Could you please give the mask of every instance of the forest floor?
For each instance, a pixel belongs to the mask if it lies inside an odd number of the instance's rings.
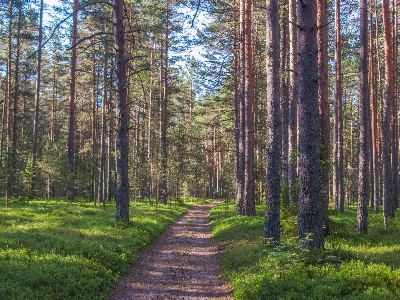
[[[209,224],[209,211],[218,203],[214,202],[193,207],[166,229],[149,250],[145,251],[138,261],[120,281],[115,289],[108,298],[109,300],[148,299],[213,299],[228,300],[233,299],[230,286],[221,277],[217,250],[217,246],[212,237]]]

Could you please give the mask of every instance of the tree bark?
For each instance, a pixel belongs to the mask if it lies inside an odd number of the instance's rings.
[[[165,4],[166,6],[165,32],[164,73],[163,79],[164,87],[162,103],[161,110],[161,122],[160,135],[161,141],[161,162],[159,190],[159,196],[158,201],[165,204],[168,200],[167,173],[167,138],[168,116],[168,62],[169,40],[169,0],[166,0]]]
[[[116,53],[115,59],[116,63],[115,69],[116,71],[116,87],[117,91],[116,108],[117,123],[116,126],[116,183],[115,187],[116,213],[116,221],[129,222],[129,189],[128,166],[128,156],[129,152],[128,141],[129,137],[128,130],[129,111],[126,99],[126,86],[127,82],[126,77],[126,57],[125,50],[124,29],[123,18],[124,14],[123,5],[123,0],[113,0],[113,12],[114,34],[114,45]]]
[[[340,211],[344,211],[344,198],[343,175],[343,135],[342,104],[342,90],[341,49],[341,33],[340,10],[340,1],[336,0],[335,5],[335,62],[334,101],[334,148],[333,153],[334,157],[333,168],[333,189],[334,207]]]
[[[32,148],[31,159],[31,164],[34,169],[34,172],[36,172],[37,145],[38,131],[39,125],[40,103],[41,77],[42,48],[43,34],[43,7],[44,5],[43,0],[40,1],[39,22],[39,27],[38,48],[37,67],[36,82],[35,105],[34,115],[33,132]],[[32,185],[32,191],[33,193],[36,185],[36,175],[33,175],[31,179]]]
[[[244,164],[244,191],[243,195],[244,207],[242,214],[248,216],[255,215],[255,193],[254,148],[254,137],[255,133],[254,126],[254,71],[252,37],[252,0],[245,0],[245,31],[244,35],[245,49],[245,82],[244,87],[245,91],[244,104],[245,113],[244,115],[245,129],[244,151],[245,149]]]
[[[289,123],[289,111],[288,82],[288,78],[286,70],[288,67],[288,21],[287,0],[282,1],[283,10],[281,24],[281,37],[282,43],[280,68],[282,73],[281,78],[281,121],[282,135],[281,133],[282,141],[281,147],[282,155],[281,171],[282,183],[282,201],[285,205],[289,205],[289,195],[288,190],[289,186],[288,179],[288,151],[289,137],[288,133]]]
[[[391,146],[391,129],[393,88],[392,87],[393,63],[392,40],[389,9],[389,0],[382,0],[384,33],[385,63],[385,89],[383,103],[383,107],[382,128],[381,132],[382,138],[382,185],[383,207],[384,227],[386,231],[388,228],[388,218],[391,214],[391,210],[393,199],[393,181],[391,163],[391,157],[392,151]]]
[[[289,0],[289,21],[290,19],[289,30],[290,47],[289,56],[289,127],[289,131],[288,166],[288,173],[289,195],[290,201],[292,204],[298,202],[298,192],[296,184],[297,176],[297,152],[298,148],[297,141],[297,122],[298,124],[297,116],[298,112],[297,108],[298,104],[298,60],[297,53],[298,49],[297,22],[297,17],[296,0]]]
[[[328,89],[329,82],[328,81],[328,31],[327,8],[328,7],[327,0],[317,0],[317,11],[318,31],[317,40],[319,52],[318,61],[318,76],[319,80],[318,91],[321,134],[321,192],[324,210],[328,208],[329,200],[330,159],[330,105]]]
[[[298,33],[299,37],[298,50],[299,90],[299,198],[299,214],[298,223],[299,237],[304,248],[322,248],[324,244],[322,207],[322,202],[320,180],[320,137],[318,99],[318,58],[317,35],[317,6],[315,1],[309,1],[306,3],[299,1],[298,8]]]
[[[74,0],[73,22],[72,37],[72,47],[71,70],[70,85],[69,108],[68,145],[68,174],[67,193],[67,197],[69,200],[73,200],[75,196],[75,157],[74,159],[75,151],[74,147],[75,137],[74,139],[75,131],[75,103],[76,91],[75,87],[76,83],[76,74],[77,52],[76,46],[77,42],[77,21],[78,14],[79,0]]]
[[[360,0],[360,86],[359,109],[359,127],[360,131],[359,138],[359,170],[358,193],[357,228],[357,233],[367,233],[368,231],[367,221],[368,213],[367,206],[368,208],[369,188],[368,182],[369,151],[368,145],[369,121],[369,114],[370,104],[368,92],[368,23],[367,0]]]
[[[281,131],[280,104],[280,74],[279,69],[280,65],[279,58],[279,19],[278,0],[266,0],[266,66],[267,84],[266,88],[267,106],[267,134],[266,157],[266,205],[264,229],[264,238],[270,238],[276,242],[280,242],[280,183]]]

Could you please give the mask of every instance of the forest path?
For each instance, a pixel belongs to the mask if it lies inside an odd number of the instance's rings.
[[[219,262],[217,254],[217,247],[212,238],[209,223],[209,213],[212,207],[219,203],[214,202],[197,206],[189,210],[174,223],[168,227],[162,235],[156,240],[151,249],[147,250],[130,270],[120,281],[116,288],[110,295],[109,300],[148,299],[214,299],[229,300],[233,299],[230,288],[224,281],[220,274]]]

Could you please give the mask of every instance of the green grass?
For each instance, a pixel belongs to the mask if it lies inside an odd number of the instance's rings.
[[[156,207],[141,203],[132,204],[130,210],[130,223],[126,224],[116,223],[114,204],[109,203],[106,210],[93,208],[93,204],[82,201],[73,202],[62,200],[11,201],[10,207],[6,210],[4,198],[0,202],[0,299],[104,299],[114,286],[120,275],[124,274],[137,259],[140,253],[171,223],[188,208],[188,205],[160,205]]]
[[[235,207],[222,205],[212,209],[210,217],[213,234],[222,251],[221,256],[221,264],[223,271],[233,288],[235,299],[337,299],[400,299],[400,220],[396,218],[390,220],[389,232],[383,231],[383,219],[381,213],[375,214],[369,210],[369,232],[366,236],[355,233],[356,217],[356,208],[352,207],[343,213],[335,211],[328,211],[332,221],[331,232],[325,239],[325,251],[307,251],[299,249],[297,238],[297,218],[292,212],[282,212],[281,229],[282,241],[279,246],[263,245],[262,237],[263,235],[264,207],[258,207],[256,217],[235,217]]]

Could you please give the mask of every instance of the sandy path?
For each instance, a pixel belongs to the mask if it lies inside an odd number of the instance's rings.
[[[113,300],[138,299],[212,299],[229,300],[233,299],[230,288],[221,278],[216,246],[212,238],[208,222],[209,211],[216,203],[211,203],[194,207],[178,219],[176,223],[170,225],[167,229],[156,241],[152,248],[145,252],[139,259],[136,265],[132,267],[126,276],[122,278],[116,288],[108,299]]]

